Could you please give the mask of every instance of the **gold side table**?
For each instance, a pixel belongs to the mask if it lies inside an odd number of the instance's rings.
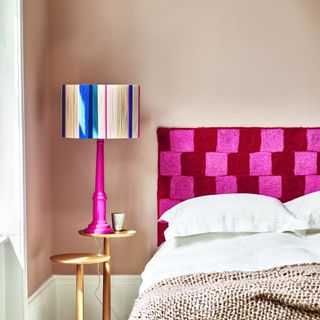
[[[53,262],[58,263],[65,264],[76,265],[76,320],[84,320],[84,264],[94,264],[103,263],[106,265],[110,258],[108,255],[97,254],[83,253],[70,253],[68,254],[62,254],[51,256],[50,258]]]
[[[108,263],[104,263],[103,272],[103,320],[111,320],[111,297],[110,276],[111,274],[110,261],[106,262]],[[110,234],[87,234],[84,230],[80,230],[79,233],[84,236],[98,238],[104,238],[104,255],[111,258],[110,251],[110,240],[114,238],[122,238],[129,237],[133,236],[136,232],[135,230],[128,230],[116,231]]]

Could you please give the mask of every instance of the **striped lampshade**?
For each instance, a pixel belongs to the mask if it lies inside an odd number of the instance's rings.
[[[140,87],[137,85],[91,84],[66,84],[62,86],[62,135],[67,138],[86,139],[107,139],[130,138],[138,138],[140,134],[140,123],[139,119],[140,113]]]

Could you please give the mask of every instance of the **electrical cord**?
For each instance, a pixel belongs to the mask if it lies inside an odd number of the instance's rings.
[[[100,264],[97,264],[97,268],[98,284],[96,288],[95,293],[94,293],[96,298],[100,303],[103,307],[103,302],[98,295],[98,292],[100,288],[101,284],[101,280],[100,267],[99,269]],[[99,249],[98,254],[101,254],[102,253],[102,249],[100,244],[98,243],[97,238],[94,237],[93,240],[94,238],[95,243],[98,248]],[[118,316],[116,315],[112,309],[111,308],[112,318],[118,320],[119,320]]]
[[[94,292],[96,299],[101,303],[99,304],[103,305],[103,302],[98,295],[98,292],[100,288],[101,282],[100,265],[101,264],[97,264],[97,272],[98,280],[98,284],[95,290],[95,294]],[[93,240],[94,238],[95,243],[98,248],[99,249],[98,254],[101,254],[102,250],[102,249],[96,238],[94,236]]]

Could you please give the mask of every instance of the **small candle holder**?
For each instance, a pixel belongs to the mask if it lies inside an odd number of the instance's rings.
[[[123,230],[124,221],[125,217],[125,213],[121,212],[113,212],[112,214],[111,212],[112,222],[113,231],[118,232]]]

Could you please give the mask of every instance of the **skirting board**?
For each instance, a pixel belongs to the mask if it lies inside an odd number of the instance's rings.
[[[27,320],[45,320],[43,319],[50,320],[57,320],[57,311],[56,288],[56,284],[55,279],[53,276],[48,279],[39,287],[37,291],[30,296],[28,300],[28,309],[27,307],[28,313]]]
[[[5,242],[7,241],[5,237],[0,237],[0,319],[5,319],[6,315],[6,296],[5,283],[6,283],[5,279],[6,275],[5,258]]]
[[[75,318],[75,276],[55,275],[50,278],[29,298],[28,309],[28,320],[69,320]],[[113,275],[111,278],[111,301],[112,307],[111,320],[127,320],[131,311],[134,301],[138,297],[138,292],[141,282],[141,277],[137,275]],[[101,320],[102,314],[102,307],[95,294],[99,281],[97,276],[87,275],[85,277],[85,319],[96,320]],[[98,297],[102,298],[102,276],[100,286],[97,292]]]

